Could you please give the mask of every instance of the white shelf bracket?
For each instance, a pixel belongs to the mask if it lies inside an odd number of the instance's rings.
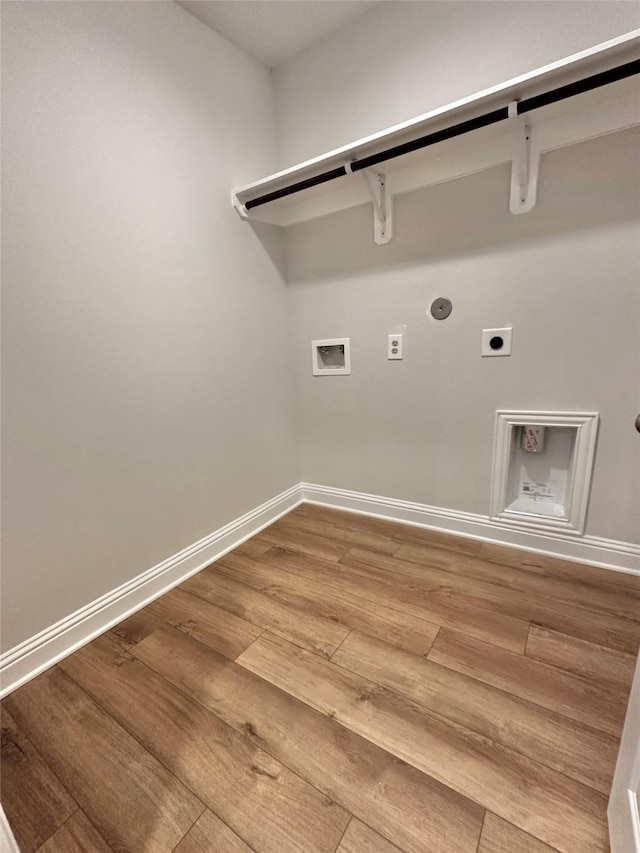
[[[510,199],[510,211],[513,215],[530,212],[536,204],[540,154],[539,149],[535,143],[531,122],[528,115],[518,116],[517,111],[517,100],[509,103],[509,116],[515,129],[514,152],[512,163]]]
[[[372,170],[365,169],[360,172],[366,185],[374,207],[374,240],[377,245],[383,245],[389,242],[393,236],[393,202],[388,192],[386,175]]]
[[[238,199],[235,192],[231,192],[231,200],[232,206],[238,215],[242,220],[248,220],[249,216],[245,206]]]

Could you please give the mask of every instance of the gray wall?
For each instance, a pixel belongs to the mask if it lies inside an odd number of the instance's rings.
[[[638,304],[637,161],[630,131],[548,155],[543,161],[539,208],[516,219],[507,215],[508,170],[498,169],[405,196],[397,204],[397,238],[387,248],[373,246],[368,205],[292,229],[285,238],[290,282],[286,304],[280,234],[239,222],[229,205],[229,191],[276,169],[272,75],[172,2],[2,3],[3,163],[3,648],[17,644],[300,480],[298,431],[304,479],[475,512],[486,513],[493,411],[497,407],[598,409],[603,416],[588,531],[636,542],[638,506],[637,440],[629,425],[638,410]],[[636,26],[640,16],[636,3],[460,3],[388,3],[278,69],[275,76],[283,162],[295,162]],[[309,340],[334,335],[352,337],[354,374],[342,379],[311,378]],[[513,358],[487,361],[478,357],[480,328],[514,322]],[[431,298],[442,293],[454,299],[454,316],[439,326],[424,317]],[[385,361],[386,334],[405,331],[405,361]]]
[[[402,196],[396,200],[395,240],[383,248],[373,244],[371,206],[365,205],[291,228],[286,237],[292,340],[300,403],[302,476],[307,481],[481,514],[488,514],[494,413],[499,408],[601,412],[601,423],[587,533],[637,543],[640,500],[638,437],[632,424],[640,408],[638,373],[640,341],[638,198],[638,132],[626,131],[547,154],[542,159],[538,206],[529,214],[513,217],[508,212],[510,168],[497,168]],[[351,338],[352,376],[312,377],[310,361],[310,340],[346,336]],[[481,329],[514,325],[512,357],[480,358]],[[448,320],[439,322],[425,316],[435,296],[451,297],[455,309]],[[404,361],[386,361],[387,333],[404,332]]]
[[[281,168],[285,168],[401,122],[640,27],[640,3],[630,0],[457,0],[448,3],[437,0],[389,0],[276,68],[274,72]]]
[[[278,241],[262,240],[230,210],[230,189],[275,170],[272,88],[269,72],[172,2],[124,3],[7,2],[2,4],[3,162],[3,648],[9,648],[201,538],[298,481],[295,427],[287,364],[279,342],[286,336],[284,283],[269,253],[278,261]]]
[[[634,419],[640,409],[638,373],[640,350],[638,201],[640,184],[637,134],[626,131],[542,156],[538,206],[532,213],[515,217],[508,214],[509,168],[498,168],[409,194],[396,200],[395,239],[385,247],[373,244],[371,204],[288,229],[286,243],[290,320],[299,405],[303,480],[481,514],[488,514],[494,413],[497,408],[600,411],[602,418],[587,529],[591,535],[640,542],[640,471]],[[640,4],[623,2],[387,2],[275,70],[281,166],[290,165],[639,27]],[[349,377],[312,377],[309,351],[312,338],[350,336],[353,374]],[[513,356],[502,359],[479,358],[481,330],[514,324]],[[454,300],[453,316],[442,324],[425,317],[431,299],[442,294]],[[386,361],[387,333],[405,333],[405,360]]]

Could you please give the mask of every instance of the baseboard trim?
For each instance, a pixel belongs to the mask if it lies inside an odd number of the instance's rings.
[[[303,501],[365,515],[435,530],[442,532],[515,548],[538,554],[586,564],[622,572],[640,575],[640,545],[586,535],[578,537],[573,533],[540,533],[524,530],[514,529],[512,525],[504,525],[488,516],[430,506],[397,499],[302,482],[301,489]]]
[[[4,853],[20,853],[20,851],[2,806],[0,804],[0,850]]]
[[[482,515],[452,510],[386,497],[307,483],[299,483],[77,611],[0,656],[0,699],[216,560],[300,504],[306,502],[520,549],[534,553],[592,565],[612,570],[640,575],[640,545],[596,537],[539,533],[517,530]]]
[[[302,502],[300,483],[297,484],[169,558],[61,620],[55,624],[0,656],[0,699],[155,599],[254,535]]]

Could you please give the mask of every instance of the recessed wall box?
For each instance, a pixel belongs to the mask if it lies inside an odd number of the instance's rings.
[[[510,526],[581,535],[584,530],[588,498],[594,459],[598,419],[598,413],[522,411],[499,410],[496,414],[491,504],[491,519]],[[527,431],[531,431],[544,429],[544,441],[538,452],[532,452],[528,442],[522,443]]]
[[[345,338],[312,341],[312,359],[313,375],[331,376],[351,374],[350,357],[350,338]]]

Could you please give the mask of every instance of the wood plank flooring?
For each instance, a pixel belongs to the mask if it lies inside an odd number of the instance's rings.
[[[2,703],[2,803],[23,853],[120,853],[597,853],[608,850],[606,808],[640,635],[640,578],[306,504],[7,697]]]

